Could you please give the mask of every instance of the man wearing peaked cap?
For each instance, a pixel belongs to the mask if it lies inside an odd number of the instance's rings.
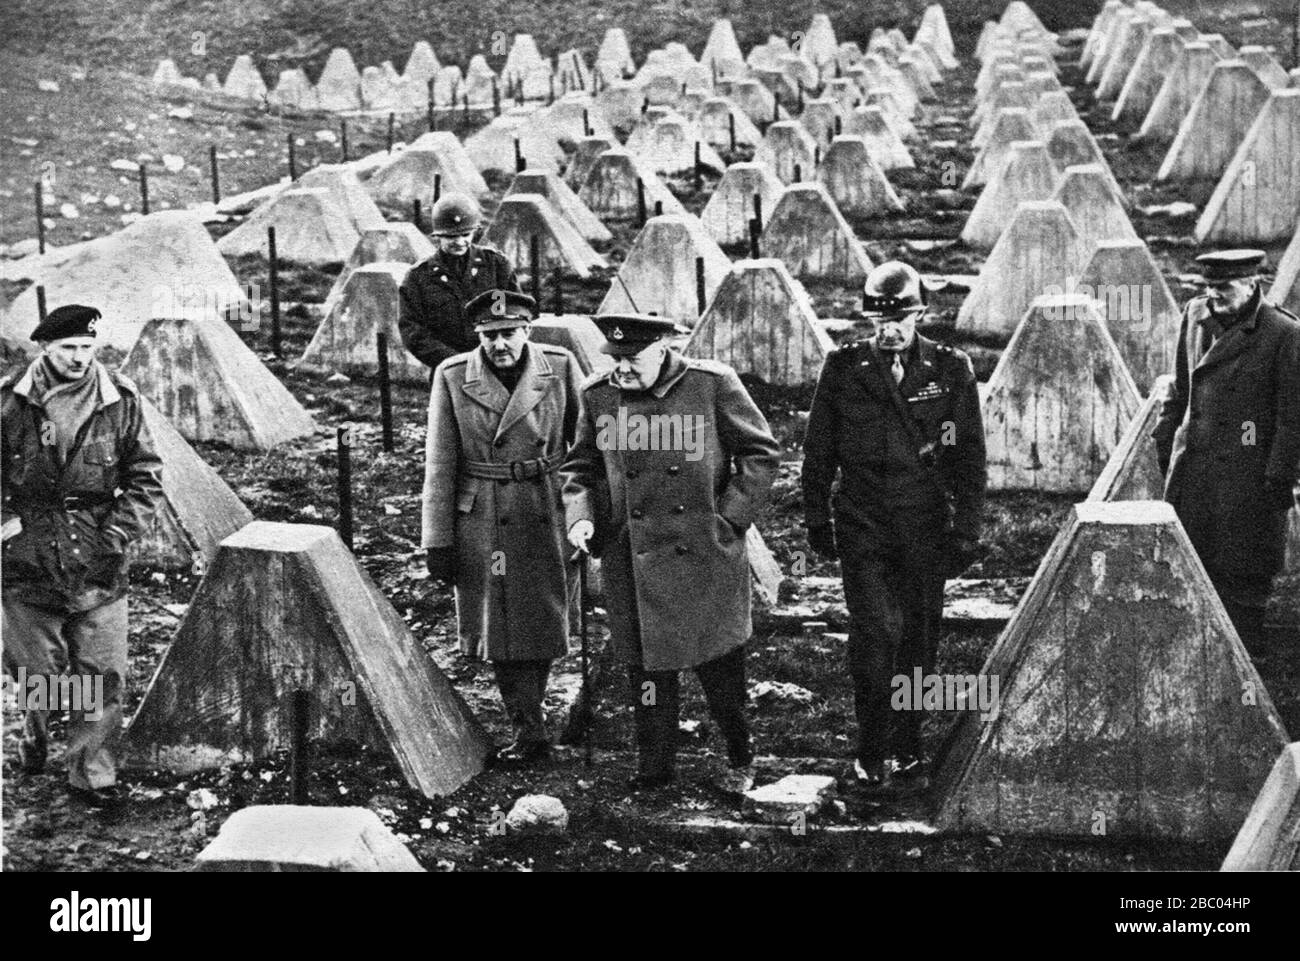
[[[679,716],[679,671],[694,669],[726,746],[728,766],[719,776],[720,787],[733,794],[752,786],[752,754],[745,712],[744,653],[751,631],[751,586],[745,532],[764,506],[779,463],[779,448],[764,418],[732,369],[715,361],[687,358],[668,344],[683,329],[669,319],[647,314],[610,314],[593,317],[606,339],[603,349],[615,358],[614,369],[591,375],[583,385],[583,412],[573,449],[562,468],[569,543],[600,558],[612,642],[617,656],[628,665],[638,751],[637,788],[660,788],[674,780]]]
[[[431,232],[438,247],[433,255],[410,269],[399,290],[399,332],[408,351],[432,370],[443,360],[454,354],[471,350],[479,345],[465,307],[469,301],[488,290],[505,290],[518,293],[520,289],[512,266],[503,254],[490,246],[475,244],[473,238],[482,218],[474,199],[462,194],[450,193],[439,198],[432,212]]]
[[[576,359],[562,347],[528,343],[529,327],[537,308],[532,298],[510,289],[491,289],[469,300],[465,309],[480,346],[442,361],[435,371],[430,400],[423,495],[422,539],[432,580],[454,586],[462,652],[492,661],[502,702],[514,730],[514,742],[499,755],[502,760],[526,764],[542,760],[550,753],[542,707],[552,659],[567,653],[569,588],[560,485],[555,471],[567,453],[579,415],[580,368]]]
[[[855,771],[863,783],[877,787],[890,778],[919,785],[925,772],[919,711],[891,711],[892,677],[933,672],[938,648],[945,579],[958,574],[976,558],[986,480],[985,445],[976,379],[968,356],[916,333],[916,322],[926,309],[927,291],[918,272],[898,261],[881,264],[867,276],[863,300],[866,317],[876,323],[875,335],[841,347],[827,357],[818,381],[805,434],[802,485],[809,544],[820,555],[840,558],[850,625],[846,664],[854,683],[858,741]]]
[[[0,494],[7,531],[16,519],[17,534],[5,538],[3,564],[4,669],[12,676],[53,678],[66,666],[75,677],[102,678],[102,704],[72,710],[65,761],[70,792],[93,809],[116,807],[122,800],[116,784],[122,721],[122,698],[128,664],[127,627],[128,549],[150,522],[161,495],[161,465],[144,422],[141,401],[134,383],[95,360],[95,336],[102,316],[93,306],[65,305],[49,313],[32,334],[43,351],[21,376],[0,381]],[[30,707],[19,747],[20,769],[26,774],[40,773],[46,764],[49,711]]]
[[[1164,404],[1153,435],[1165,480],[1165,499],[1173,505],[1244,643],[1255,653],[1263,639],[1264,612],[1274,578],[1284,562],[1287,513],[1295,504],[1294,488],[1300,475],[1300,321],[1290,312],[1264,300],[1258,276],[1265,262],[1264,251],[1250,249],[1213,252],[1197,257],[1204,290],[1185,305],[1177,349],[1174,389]]]

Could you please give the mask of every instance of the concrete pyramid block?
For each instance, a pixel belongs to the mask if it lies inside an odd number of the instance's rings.
[[[601,314],[635,311],[657,313],[687,326],[694,326],[701,314],[697,291],[697,258],[703,258],[706,305],[730,269],[730,261],[696,217],[666,214],[648,220],[631,245],[615,280],[610,286],[597,311]]]
[[[328,164],[313,168],[285,189],[325,189],[343,210],[353,227],[359,232],[380,228],[386,225],[385,219],[354,171],[348,164]]]
[[[1221,59],[1233,59],[1237,57],[1237,52],[1221,33],[1210,34],[1200,33],[1197,38],[1201,42],[1207,44],[1216,54]]]
[[[803,41],[799,48],[800,53],[808,63],[819,67],[824,64],[834,61],[838,50],[838,44],[832,24],[828,15],[824,13],[816,13],[812,17],[808,28],[803,37]]]
[[[1088,495],[1088,500],[1125,501],[1162,500],[1164,495],[1164,477],[1160,469],[1154,440],[1152,435],[1163,405],[1173,391],[1174,376],[1167,374],[1156,379],[1148,395],[1115,447]]]
[[[1090,501],[1075,506],[981,672],[1000,681],[996,712],[964,711],[937,776],[938,824],[947,829],[1062,835],[1218,840],[1235,834],[1286,739],[1280,719],[1170,504],[1152,501],[1107,503]]]
[[[726,96],[740,108],[753,123],[757,124],[772,121],[774,110],[778,110],[774,93],[757,80],[750,78],[719,82],[717,89],[718,94]]]
[[[462,86],[459,92],[462,102],[467,97],[471,105],[488,106],[494,104],[494,81],[496,81],[497,98],[502,95],[499,79],[482,54],[475,54],[471,59],[465,73]]]
[[[1286,746],[1275,763],[1246,817],[1222,866],[1221,871],[1300,871],[1300,741]]]
[[[856,82],[847,77],[840,77],[831,80],[826,84],[822,95],[833,100],[838,106],[842,118],[862,103],[863,94],[861,89]]]
[[[214,558],[220,542],[253,521],[253,515],[215,470],[211,468],[147,398],[142,398],[144,422],[162,462],[162,500],[134,548],[133,560],[161,569],[196,568],[196,560],[200,558],[198,569]]]
[[[1251,68],[1268,88],[1272,90],[1282,89],[1291,85],[1288,73],[1264,47],[1256,45],[1248,45],[1240,48],[1236,55]]]
[[[297,68],[280,72],[275,88],[266,96],[270,106],[307,111],[320,109],[318,96],[303,70]]]
[[[392,111],[396,109],[396,97],[392,83],[380,68],[372,65],[364,68],[361,75],[361,96],[363,109],[371,111]]]
[[[1140,140],[1157,143],[1172,142],[1184,119],[1207,82],[1215,65],[1221,58],[1208,44],[1196,42],[1185,44],[1154,100],[1136,136]]]
[[[482,770],[489,741],[473,714],[331,527],[255,522],[223,541],[148,689],[126,735],[134,754],[158,765],[183,770],[268,758],[291,743],[293,693],[304,690],[309,698],[308,735],[315,751],[360,744],[392,755],[411,787],[432,798],[449,794]]]
[[[614,131],[594,98],[585,94],[571,94],[558,100],[544,111],[544,119],[557,138],[575,145],[586,137],[593,136],[614,140]]]
[[[652,214],[658,202],[665,214],[685,214],[686,210],[654,172],[642,166],[632,154],[620,147],[603,152],[592,162],[586,178],[578,192],[579,199],[601,219],[625,219],[638,217],[638,179],[643,185],[647,214]]]
[[[275,225],[278,257],[287,261],[315,265],[344,262],[360,237],[347,212],[325,188],[294,188],[283,192],[258,208],[239,226],[218,241],[217,248],[226,256],[259,255],[269,257],[267,228]]]
[[[324,301],[323,313],[326,317],[342,292],[348,278],[356,269],[367,264],[386,261],[413,265],[433,255],[436,249],[431,240],[410,222],[394,222],[363,232]]]
[[[738,73],[742,75],[746,72],[744,57],[730,19],[723,18],[713,21],[703,50],[700,56],[700,63],[714,71],[721,77],[733,76]]]
[[[427,41],[419,40],[414,45],[404,68],[403,76],[417,86],[427,91],[427,83],[434,78],[441,65],[434,51]]]
[[[613,358],[601,350],[606,341],[590,315],[557,314],[540,314],[531,325],[529,337],[531,341],[566,348],[575,357],[584,376],[598,370],[607,370],[613,367]]]
[[[531,69],[535,68],[548,62],[542,57],[536,41],[531,33],[518,33],[513,35],[513,40],[502,69],[502,75],[517,75],[522,76]]]
[[[879,106],[886,121],[900,139],[910,139],[917,137],[917,129],[908,117],[904,108],[900,105],[894,89],[872,86],[865,93],[864,104]]]
[[[606,29],[596,55],[596,61],[610,62],[617,65],[625,76],[634,72],[636,68],[625,31],[620,27],[611,27]]]
[[[865,105],[854,110],[844,123],[843,134],[863,138],[867,143],[870,153],[883,170],[887,172],[898,169],[915,169],[915,162],[909,149],[889,125],[880,107],[872,105]]]
[[[799,122],[809,133],[817,145],[824,151],[837,133],[836,126],[838,122],[842,129],[843,112],[838,102],[828,97],[807,99],[799,118]]]
[[[449,64],[440,67],[435,75],[432,92],[434,105],[455,107],[461,105],[464,85],[464,77],[459,65]]]
[[[1083,254],[1077,229],[1063,206],[1057,201],[1034,201],[1020,204],[1007,227],[994,245],[975,282],[958,312],[957,325],[962,330],[978,333],[1011,336],[1035,299],[1045,290],[1066,291],[1071,279],[1079,275]]]
[[[759,197],[759,207],[763,213],[764,223],[776,206],[784,189],[782,184],[767,166],[753,162],[741,162],[729,166],[702,212],[700,219],[704,228],[719,245],[727,245],[749,243],[750,221],[755,215],[755,196]]]
[[[453,185],[458,184],[462,186],[454,188],[475,196],[486,196],[490,191],[465,147],[451,131],[430,131],[420,135],[410,146],[414,148],[432,150],[438,155],[441,168],[449,174]]]
[[[1129,20],[1124,29],[1118,37],[1113,56],[1109,57],[1106,67],[1098,81],[1095,93],[1098,100],[1107,101],[1116,99],[1122,90],[1124,84],[1133,68],[1153,27],[1151,19],[1140,15]]]
[[[604,242],[612,240],[612,234],[592,211],[586,207],[569,186],[556,173],[540,170],[525,170],[516,174],[505,196],[524,193],[544,195],[550,202],[552,207],[577,230],[580,235],[590,242]]]
[[[1001,169],[1013,143],[1035,139],[1037,132],[1029,118],[1028,111],[1023,108],[1004,108],[998,112],[987,141],[979,150],[962,183],[962,189],[967,189],[984,184]]]
[[[817,324],[810,299],[801,284],[790,275],[783,262],[774,258],[738,261],[729,272],[691,336],[685,349],[686,355],[720,360],[742,373],[760,377],[765,383],[788,386],[815,383],[826,355],[834,348],[828,336]]]
[[[530,264],[531,238],[538,239],[540,266],[546,276],[555,271],[584,278],[590,277],[593,269],[607,266],[605,259],[595,251],[572,223],[556,211],[546,196],[539,194],[519,193],[504,197],[484,235],[485,242],[498,248],[510,262],[525,267]]]
[[[719,150],[731,150],[733,131],[736,146],[756,147],[761,141],[763,135],[744,111],[727,97],[711,97],[702,104],[699,120],[700,133],[707,143]]]
[[[96,334],[100,344],[122,355],[130,351],[146,322],[160,311],[197,320],[220,322],[223,314],[248,315],[248,297],[196,214],[188,211],[162,211],[147,216],[110,235],[77,245],[61,262],[40,270],[39,283],[44,286],[49,308],[68,303],[94,304],[104,315]],[[14,299],[0,320],[0,335],[27,344],[38,319],[36,287],[33,283]]]
[[[816,182],[790,185],[783,194],[761,235],[761,249],[765,256],[780,258],[795,277],[812,277],[849,283],[860,283],[873,266],[863,247],[824,186]]]
[[[1224,60],[1215,64],[1207,82],[1184,119],[1156,175],[1158,181],[1181,180],[1218,180],[1270,96],[1269,89],[1249,66],[1239,60]]]
[[[601,87],[594,97],[596,105],[609,124],[614,127],[626,126],[635,122],[639,119],[645,100],[641,87],[630,81],[616,80]]]
[[[240,55],[235,60],[223,84],[223,91],[226,95],[243,99],[262,100],[267,96],[267,88],[264,80],[249,55]]]
[[[1198,219],[1194,233],[1198,242],[1264,244],[1285,240],[1291,236],[1300,217],[1300,88],[1275,90],[1250,127]]]
[[[387,334],[390,377],[397,382],[424,384],[428,382],[428,369],[405,349],[397,324],[399,313],[399,289],[411,265],[407,263],[379,261],[359,266],[349,273],[338,296],[330,304],[330,309],[316,330],[299,363],[302,367],[314,370],[373,375],[378,373],[377,334]]]
[[[455,192],[476,196],[484,196],[469,184],[462,183],[454,171],[444,167],[440,154],[434,150],[413,145],[398,153],[378,168],[366,182],[366,188],[375,201],[395,210],[409,212],[415,201],[419,201],[422,211],[427,213],[435,202],[435,178],[441,178],[438,182],[439,194]],[[475,170],[476,177],[482,182],[481,175]]]
[[[961,238],[969,247],[991,249],[1013,217],[1020,203],[1052,199],[1059,177],[1042,140],[1012,141],[1003,163],[981,192],[961,232]]]
[[[592,136],[579,139],[564,171],[565,182],[575,191],[581,188],[592,165],[599,155],[618,146],[617,138]]]
[[[1058,121],[1052,126],[1047,138],[1047,149],[1058,172],[1063,175],[1066,169],[1072,166],[1097,164],[1102,166],[1116,196],[1123,196],[1122,189],[1115,178],[1099,146],[1083,121],[1077,119],[1068,121]]]
[[[726,166],[717,153],[702,137],[696,125],[679,115],[658,120],[649,132],[644,145],[641,149],[628,148],[635,152],[644,165],[657,172],[670,175],[687,173],[694,170],[696,145],[699,144],[699,159],[702,167],[720,175]]]
[[[1274,281],[1269,291],[1269,299],[1272,303],[1290,310],[1294,313],[1300,312],[1300,223],[1298,223],[1291,240],[1278,263]]]
[[[571,48],[562,52],[557,56],[556,67],[556,76],[557,92],[582,91],[592,89],[592,77],[580,51]]]
[[[973,147],[980,148],[986,144],[994,132],[999,114],[1005,110],[1019,108],[1028,111],[1036,104],[1038,92],[1030,89],[1025,82],[1010,81],[1000,84],[980,106],[972,117],[978,125],[972,140]]]
[[[1100,40],[1088,65],[1085,79],[1087,83],[1095,85],[1100,79],[1109,62],[1114,58],[1119,39],[1132,19],[1140,13],[1128,5],[1119,10],[1109,21],[1104,35]]]
[[[1147,115],[1169,71],[1173,66],[1182,48],[1182,42],[1173,28],[1161,27],[1150,33],[1117,99],[1111,115],[1111,120],[1131,126],[1139,126]]]
[[[1054,492],[1085,492],[1091,487],[1140,405],[1140,396],[1125,363],[1092,299],[1078,294],[1046,294],[1035,299],[1014,333],[991,376],[983,405],[990,490],[1033,489]]]
[[[564,153],[558,142],[543,125],[536,125],[530,113],[515,114],[508,112],[494,119],[469,137],[464,144],[465,149],[477,169],[481,172],[492,170],[513,173],[516,169],[516,141],[527,166],[558,170],[564,158]]]
[[[254,805],[237,810],[227,819],[216,836],[197,857],[196,871],[207,872],[423,872],[423,867],[372,810],[360,807],[320,807],[285,805]]]
[[[1133,376],[1139,390],[1147,390],[1161,375],[1173,373],[1182,314],[1146,244],[1139,240],[1109,240],[1098,243],[1082,275],[1078,290],[1096,299],[1112,335]]]
[[[1121,198],[1114,193],[1104,168],[1099,165],[1087,164],[1067,167],[1062,176],[1054,198],[1065,207],[1077,229],[1084,256],[1090,256],[1098,243],[1110,240],[1140,240],[1123,206]]]
[[[902,211],[905,206],[881,168],[872,158],[865,138],[853,136],[836,136],[826,151],[817,172],[817,180],[824,185],[840,211],[847,215],[862,217],[882,216]]]
[[[801,180],[811,180],[815,170],[816,142],[804,127],[796,121],[779,121],[768,126],[763,139],[754,154],[754,161],[765,165],[785,184],[795,183],[796,166]]]
[[[160,60],[151,78],[151,82],[155,84],[178,84],[182,82],[183,77],[175,62],[170,57]]]
[[[926,74],[919,59],[911,54],[905,54],[899,58],[898,68],[903,75],[907,83],[911,86],[916,97],[921,100],[934,100],[937,96],[935,88]]]
[[[138,384],[142,394],[154,403],[183,437],[192,442],[219,442],[240,450],[264,450],[315,433],[316,424],[294,397],[241,340],[227,323],[219,319],[154,318],[147,323],[121,369]]]
[[[346,48],[336,47],[330,52],[323,70],[316,84],[316,90],[320,107],[325,110],[342,111],[360,110],[362,105],[360,91],[361,76],[351,55]]]

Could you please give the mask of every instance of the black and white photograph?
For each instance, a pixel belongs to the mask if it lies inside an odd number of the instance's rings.
[[[1078,917],[1117,940],[1127,932],[1234,938],[1265,928],[1232,878],[1300,868],[1300,1],[1201,0],[476,0],[1,0],[0,12],[0,488],[3,510],[3,871],[62,874],[20,928],[150,939],[148,905],[114,906],[90,876],[288,872],[782,874],[989,875],[988,892],[1041,873],[1108,886]],[[909,925],[948,918],[937,887]]]

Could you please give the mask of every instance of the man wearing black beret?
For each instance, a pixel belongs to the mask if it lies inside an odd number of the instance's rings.
[[[149,521],[161,496],[161,464],[145,426],[139,391],[129,379],[104,367],[95,358],[98,309],[69,304],[52,311],[31,335],[43,351],[21,376],[0,381],[0,493],[7,526],[15,516],[22,527],[4,546],[3,583],[4,667],[12,677],[53,678],[67,668],[72,675],[102,680],[102,702],[90,710],[73,710],[65,759],[70,792],[93,808],[115,807],[121,799],[116,783],[122,720],[121,698],[127,671],[127,550]],[[43,772],[47,754],[48,710],[28,708],[19,749],[21,770],[29,776]]]
[[[580,367],[565,348],[528,342],[529,328],[537,310],[533,298],[509,289],[493,289],[472,299],[465,307],[479,339],[479,348],[453,356],[437,366],[431,392],[427,437],[422,541],[432,579],[454,585],[462,652],[492,661],[502,701],[514,729],[514,742],[497,757],[523,764],[544,760],[549,753],[542,706],[552,660],[568,652],[568,580],[560,487],[556,472],[571,443],[579,413]]]
[[[1266,255],[1260,250],[1230,250],[1198,256],[1205,289],[1185,306],[1176,360],[1175,386],[1163,407],[1154,434],[1160,464],[1166,475],[1165,499],[1173,505],[1244,643],[1255,652],[1262,638],[1264,613],[1274,578],[1284,562],[1287,511],[1295,504],[1294,489],[1300,474],[1300,320],[1290,312],[1264,301],[1258,277]]]

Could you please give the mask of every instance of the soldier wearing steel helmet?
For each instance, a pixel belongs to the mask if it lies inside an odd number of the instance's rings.
[[[1185,306],[1176,359],[1174,388],[1163,407],[1154,434],[1159,461],[1166,474],[1165,499],[1172,504],[1243,641],[1257,652],[1273,578],[1283,568],[1287,512],[1295,503],[1294,488],[1300,475],[1300,322],[1294,314],[1263,299],[1258,276],[1265,260],[1265,251],[1248,249],[1210,252],[1197,258],[1205,289]]]
[[[841,347],[827,358],[818,381],[806,431],[802,486],[809,543],[819,555],[840,558],[850,622],[847,665],[854,683],[858,741],[855,769],[860,781],[877,786],[892,778],[913,779],[924,774],[919,711],[890,711],[891,681],[898,674],[933,673],[938,641],[945,579],[962,571],[976,557],[986,481],[985,447],[977,385],[971,362],[964,353],[920,336],[915,325],[926,309],[927,289],[917,271],[902,262],[887,262],[870,272],[864,290],[864,313],[876,322],[876,334]]]
[[[463,194],[451,193],[444,195],[433,207],[430,231],[439,247],[434,254],[410,270],[400,288],[399,330],[408,351],[432,370],[448,357],[477,348],[478,339],[464,306],[476,296],[490,290],[521,291],[512,266],[504,255],[492,247],[473,243],[474,235],[481,221],[481,214],[475,200]]]

